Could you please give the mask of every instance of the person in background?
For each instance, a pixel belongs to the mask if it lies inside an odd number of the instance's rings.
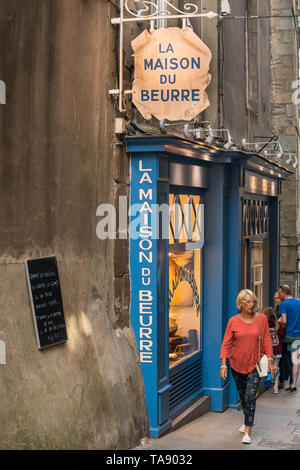
[[[283,341],[287,343],[288,356],[290,356],[290,378],[292,375],[292,384],[287,389],[287,391],[292,393],[297,391],[296,387],[299,371],[298,359],[300,340],[300,301],[292,296],[290,286],[284,285],[279,287],[278,291],[281,301],[282,301],[279,307],[280,320],[283,327],[286,327],[286,336]]]
[[[279,365],[280,373],[278,389],[283,389],[285,388],[284,383],[288,381],[290,386],[292,383],[292,376],[289,376],[290,365],[289,362],[289,353],[287,350],[287,344],[283,342],[283,337],[281,338],[282,344],[282,356],[279,363]],[[280,303],[281,305],[281,300],[278,291],[274,293],[274,302],[275,312],[277,316],[277,320],[278,319],[280,318],[279,309]],[[283,330],[286,331],[286,329]]]
[[[278,368],[280,360],[282,357],[282,338],[285,336],[286,332],[285,330],[278,321],[277,316],[275,312],[272,307],[266,307],[263,312],[266,315],[271,336],[273,351],[274,368]],[[278,373],[275,378],[273,389],[273,393],[278,394],[279,392],[279,378]]]
[[[274,309],[277,316],[277,320],[279,316],[279,308],[281,301],[278,291],[276,291],[274,295]]]
[[[251,429],[254,423],[254,417],[256,405],[256,395],[260,379],[256,366],[258,361],[259,347],[259,328],[258,319],[260,320],[261,338],[261,347],[260,356],[267,354],[269,361],[269,368],[274,379],[277,373],[273,363],[273,351],[270,333],[268,326],[267,318],[262,314],[256,313],[257,299],[254,293],[247,289],[242,291],[237,295],[236,306],[242,312],[234,316],[229,321],[225,333],[220,354],[221,362],[220,377],[225,380],[227,377],[227,367],[226,362],[228,358],[235,381],[240,395],[240,399],[244,414],[244,423],[238,431],[244,433],[242,442],[246,444],[251,444]]]

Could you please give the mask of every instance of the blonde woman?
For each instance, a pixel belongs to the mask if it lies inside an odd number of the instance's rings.
[[[246,289],[241,291],[238,295],[236,301],[237,307],[240,313],[230,318],[224,337],[221,350],[221,365],[220,376],[224,381],[227,377],[227,367],[226,362],[228,358],[232,374],[235,380],[240,396],[240,399],[244,414],[244,423],[238,431],[244,433],[242,442],[246,444],[251,444],[251,429],[254,423],[254,417],[256,405],[256,395],[260,378],[256,368],[259,351],[258,339],[259,335],[259,329],[258,318],[260,322],[261,338],[261,346],[260,351],[261,357],[266,354],[269,361],[269,368],[273,377],[275,377],[277,372],[273,363],[273,351],[270,333],[266,316],[264,314],[256,313],[257,299],[254,293],[250,290]]]

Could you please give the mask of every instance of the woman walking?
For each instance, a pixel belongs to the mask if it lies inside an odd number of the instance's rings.
[[[269,368],[273,377],[275,377],[277,372],[273,363],[273,351],[270,333],[266,316],[264,314],[256,313],[257,299],[254,293],[250,290],[246,289],[241,291],[238,295],[236,300],[237,308],[241,313],[234,316],[229,320],[223,341],[220,355],[222,363],[220,372],[221,378],[225,380],[227,377],[227,368],[226,361],[228,358],[231,368],[232,374],[235,380],[244,414],[244,423],[238,431],[244,433],[242,442],[246,444],[251,444],[251,429],[254,423],[254,417],[256,405],[256,395],[260,378],[256,368],[257,361],[265,354],[267,355]],[[259,329],[261,333],[260,358],[258,358],[259,352]]]
[[[272,307],[266,307],[263,312],[266,317],[267,317],[269,329],[270,331],[274,356],[273,355],[274,365],[277,370],[280,361],[282,357],[282,339],[286,334],[286,330],[281,325],[278,321],[277,316],[275,312]],[[279,392],[279,374],[277,374],[274,383],[273,389],[273,393],[278,394]]]

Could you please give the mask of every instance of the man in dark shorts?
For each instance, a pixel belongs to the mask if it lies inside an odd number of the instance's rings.
[[[300,336],[300,300],[299,300],[291,296],[291,290],[287,284],[279,287],[278,291],[280,298],[282,301],[279,307],[280,320],[283,327],[286,327],[286,337],[282,340],[288,344],[287,349],[290,351],[291,359],[290,363],[291,367],[290,375],[292,376],[293,380],[292,384],[288,387],[287,391],[292,392],[296,392],[297,390],[296,386],[299,372]]]

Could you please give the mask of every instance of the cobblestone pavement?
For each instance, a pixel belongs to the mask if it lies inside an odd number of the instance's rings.
[[[278,395],[272,394],[270,388],[258,398],[255,419],[255,425],[252,431],[252,442],[249,446],[241,443],[242,435],[238,430],[243,421],[243,411],[228,409],[223,413],[210,412],[185,426],[158,439],[142,439],[141,444],[134,450],[251,450],[300,450],[300,382],[299,380],[297,393],[291,394],[282,389]]]

